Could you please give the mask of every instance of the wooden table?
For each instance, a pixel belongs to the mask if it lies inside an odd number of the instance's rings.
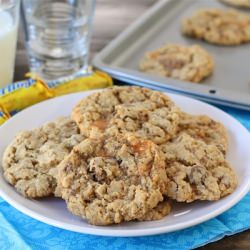
[[[93,36],[91,46],[91,58],[93,58],[93,55],[98,52],[130,24],[137,18],[147,10],[157,0],[127,0],[123,1],[113,0],[98,0],[95,19]],[[242,250],[250,250],[250,231],[247,231],[233,236],[227,237],[219,241],[200,248],[198,249],[209,250],[214,249],[233,250],[241,249]],[[21,28],[19,34],[17,56],[16,61],[15,76],[15,80],[22,80],[24,75],[28,70],[27,55],[24,46],[24,39],[22,33],[23,33]]]

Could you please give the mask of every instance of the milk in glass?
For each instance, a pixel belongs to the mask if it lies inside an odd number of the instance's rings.
[[[15,54],[16,50],[17,30],[17,25],[14,21],[11,15],[6,11],[0,9],[0,88],[3,87],[9,83],[11,83],[13,79],[14,68]]]

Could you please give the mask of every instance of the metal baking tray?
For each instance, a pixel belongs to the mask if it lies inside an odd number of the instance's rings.
[[[243,109],[250,110],[250,43],[237,46],[223,46],[213,45],[196,39],[188,38],[182,35],[180,29],[182,19],[190,15],[196,10],[206,8],[227,8],[229,7],[216,0],[163,0],[156,3],[153,7],[115,39],[99,53],[95,57],[93,61],[93,66],[109,73],[114,79],[118,79],[129,83],[172,92],[177,92],[210,102]],[[158,48],[167,43],[177,43],[185,45],[198,44],[203,47],[213,55],[215,62],[215,69],[213,75],[207,78],[200,84],[193,83],[157,76],[153,76],[139,71],[138,65],[145,52]]]

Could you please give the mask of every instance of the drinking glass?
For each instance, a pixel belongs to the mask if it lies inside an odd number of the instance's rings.
[[[96,1],[94,0],[22,0],[21,11],[26,40],[26,46],[28,51],[29,57],[30,70],[38,74],[43,80],[52,80],[56,79],[60,81],[68,80],[88,73],[88,64],[89,46],[92,29],[92,23]]]
[[[0,0],[0,60],[1,58],[0,67],[0,88],[5,86],[13,81],[14,67],[15,58],[16,50],[17,35],[19,15],[19,10],[20,0]]]

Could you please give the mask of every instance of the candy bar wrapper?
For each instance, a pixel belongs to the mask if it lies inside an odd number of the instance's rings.
[[[27,107],[52,97],[54,96],[54,94],[43,81],[39,80],[27,79],[29,80],[19,82],[12,84],[11,84],[0,90],[0,105],[6,109],[9,113],[15,113]]]
[[[92,89],[102,88],[109,87],[113,85],[113,82],[111,77],[105,73],[98,71],[97,71],[92,74],[88,76],[84,77],[80,77],[70,81],[64,83],[60,83],[54,82],[52,81],[48,83],[48,86],[52,89],[53,89],[55,96],[59,96],[71,93],[89,90]]]
[[[13,115],[23,109],[34,104],[54,97],[76,92],[99,88],[103,88],[108,87],[113,85],[111,77],[105,73],[99,71],[95,71],[89,75],[79,77],[75,79],[67,81],[62,83],[57,81],[51,81],[47,83],[32,73],[28,73],[27,75],[29,79],[11,84],[0,90],[0,124],[1,124],[10,118],[9,114]]]

